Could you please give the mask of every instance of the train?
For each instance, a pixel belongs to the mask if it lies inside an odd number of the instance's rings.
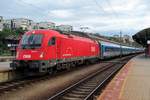
[[[100,43],[100,47],[99,47],[101,50],[100,58],[103,59],[105,59],[115,57],[123,56],[131,54],[141,53],[145,50],[142,48],[137,48],[133,47],[125,46],[119,44],[107,42],[101,41],[98,43]]]
[[[136,48],[132,47],[122,46],[118,44],[107,42],[102,41],[89,38],[71,34],[68,32],[63,32],[56,30],[45,29],[41,29],[39,30],[34,30],[26,32],[22,37],[17,48],[16,59],[11,62],[13,63],[10,63],[10,67],[14,70],[18,71],[38,73],[51,73],[57,70],[68,69],[69,69],[73,66],[91,62],[91,63],[100,60],[108,58],[122,55],[126,55],[134,53],[138,53],[142,51],[144,49],[140,48]]]

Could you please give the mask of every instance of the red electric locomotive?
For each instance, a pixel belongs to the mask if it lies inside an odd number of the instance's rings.
[[[96,41],[91,39],[70,34],[66,33],[62,33],[58,31],[54,30],[34,30],[25,33],[22,38],[17,49],[16,60],[13,61],[10,65],[13,69],[18,70],[28,71],[33,72],[51,72],[54,70],[56,70],[68,68],[73,65],[76,64],[82,63],[86,61],[90,61],[94,59],[98,59],[100,54],[99,49],[99,45]]]

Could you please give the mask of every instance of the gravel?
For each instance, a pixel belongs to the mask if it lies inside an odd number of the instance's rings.
[[[19,89],[15,90],[15,89],[11,91],[7,92],[0,96],[0,100],[45,100],[59,91],[62,91],[60,90],[64,89],[70,85],[76,82],[90,74],[93,73],[105,65],[109,64],[107,63],[100,63],[102,64],[97,64],[88,66],[86,67],[76,69],[78,70],[70,71],[71,72],[61,74],[57,76],[57,75],[49,79],[50,80],[39,81],[39,83],[33,83],[25,86]]]

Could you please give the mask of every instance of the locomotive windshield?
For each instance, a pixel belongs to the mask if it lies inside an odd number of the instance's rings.
[[[32,49],[41,47],[43,35],[41,34],[34,34],[26,35],[27,34],[23,35],[23,37],[21,41],[21,48],[24,49],[30,49],[28,48]]]

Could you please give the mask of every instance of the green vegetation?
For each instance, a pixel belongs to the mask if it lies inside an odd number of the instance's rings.
[[[6,38],[11,35],[18,36],[21,34],[22,34],[26,31],[21,28],[17,28],[19,29],[10,30],[12,29],[3,29],[3,31],[0,31],[0,55],[10,55],[10,51],[7,46],[7,44],[4,44],[5,38]]]

